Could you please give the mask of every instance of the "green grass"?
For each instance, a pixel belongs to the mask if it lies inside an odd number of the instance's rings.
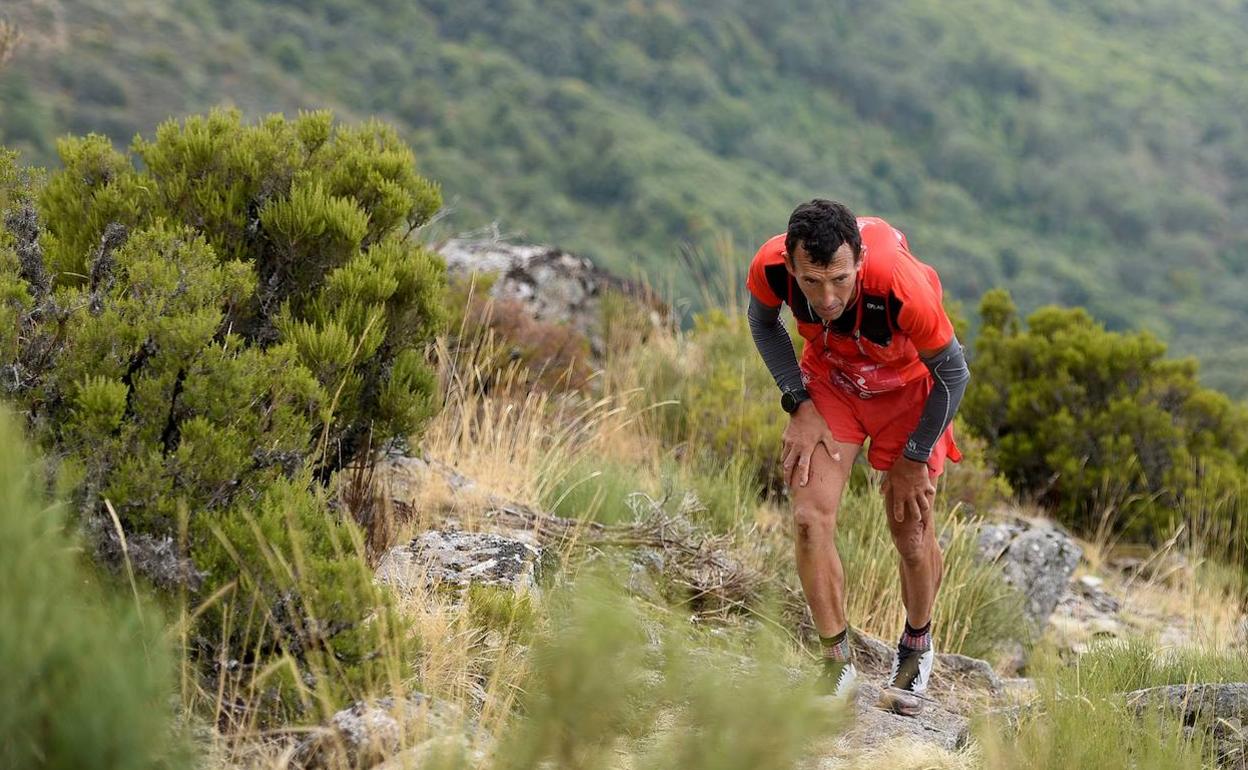
[[[641,473],[624,465],[597,460],[591,457],[582,457],[564,465],[566,457],[562,452],[550,456],[541,475],[552,480],[543,487],[540,503],[548,510],[557,515],[574,519],[588,519],[607,524],[627,523],[636,518],[628,503],[629,494],[648,489]]]
[[[985,720],[976,729],[984,747],[987,768],[1115,768],[1143,770],[1205,767],[1211,746],[1201,729],[1185,739],[1182,723],[1163,713],[1146,712],[1138,716],[1121,695],[1134,690],[1173,684],[1248,681],[1248,659],[1234,651],[1206,650],[1158,652],[1150,640],[1136,638],[1121,642],[1106,642],[1073,661],[1063,661],[1049,650],[1036,655],[1031,666],[1040,684],[1039,702],[1023,711],[1016,728]]]

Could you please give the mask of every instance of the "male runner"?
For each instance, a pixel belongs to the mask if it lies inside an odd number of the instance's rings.
[[[781,406],[791,417],[784,434],[781,460],[786,482],[792,490],[797,571],[820,638],[824,661],[821,682],[828,693],[843,697],[853,690],[857,673],[850,655],[844,596],[844,577],[834,538],[840,501],[853,463],[866,437],[871,439],[867,461],[886,474],[882,486],[890,531],[900,558],[900,583],[907,617],[880,705],[911,716],[920,712],[934,657],[930,620],[944,565],[931,518],[935,479],[943,471],[945,459],[961,460],[950,426],[970,376],[963,353],[941,301],[943,292],[936,271],[911,256],[905,236],[880,218],[856,218],[842,203],[817,199],[794,209],[786,232],[767,241],[753,258],[746,282],[751,295],[748,316],[754,342],[781,390]],[[781,304],[788,304],[806,342],[800,365],[780,316]]]

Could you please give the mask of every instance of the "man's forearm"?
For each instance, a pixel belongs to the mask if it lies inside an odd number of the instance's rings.
[[[948,345],[933,357],[923,359],[933,377],[933,385],[918,424],[906,444],[903,453],[907,458],[919,462],[926,462],[936,444],[954,418],[970,378],[970,374],[961,345],[954,336]]]
[[[765,364],[782,392],[787,392],[801,389],[804,385],[792,342],[784,325],[780,319],[780,308],[771,308],[751,296],[747,317],[753,340]]]

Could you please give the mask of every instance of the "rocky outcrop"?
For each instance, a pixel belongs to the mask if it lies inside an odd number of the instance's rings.
[[[491,533],[433,530],[423,533],[407,544],[393,548],[384,556],[376,571],[377,579],[401,591],[425,590],[438,586],[464,586],[473,583],[501,586],[520,591],[535,588],[541,554],[540,547],[517,539]]]
[[[1134,691],[1126,695],[1127,704],[1141,714],[1151,709],[1160,709],[1171,714],[1181,722],[1187,735],[1204,732],[1212,742],[1217,762],[1220,767],[1244,770],[1248,767],[1248,683],[1195,684],[1174,685]]]
[[[1065,594],[1071,577],[1082,555],[1082,550],[1068,534],[1046,520],[1015,517],[1007,521],[986,523],[980,529],[978,546],[981,557],[1001,566],[1007,581],[1023,594],[1025,613],[1039,631],[1043,629],[1057,604]]]
[[[586,337],[595,356],[603,356],[604,348],[601,325],[603,295],[609,289],[632,298],[649,313],[651,323],[656,326],[671,323],[671,311],[641,285],[614,276],[596,266],[588,259],[550,246],[509,244],[495,232],[492,237],[451,239],[438,248],[452,274],[467,275],[476,272],[498,275],[490,291],[496,300],[513,300],[523,305],[535,320],[568,324]]]

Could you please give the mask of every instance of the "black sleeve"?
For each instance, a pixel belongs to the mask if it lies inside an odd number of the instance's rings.
[[[970,378],[970,374],[961,345],[955,335],[948,345],[933,357],[922,359],[933,375],[934,382],[918,424],[910,436],[903,451],[905,457],[918,462],[926,462],[936,444],[955,415]]]
[[[770,307],[751,296],[747,317],[753,340],[768,369],[782,392],[794,391],[804,387],[794,348],[786,328],[780,319],[780,307]]]

